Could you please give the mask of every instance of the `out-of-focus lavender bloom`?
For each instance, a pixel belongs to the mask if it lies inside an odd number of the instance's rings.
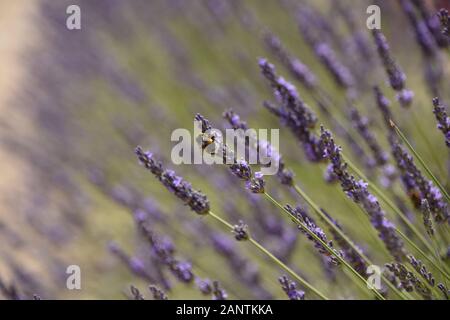
[[[421,211],[423,216],[423,220],[425,228],[429,236],[432,237],[434,234],[434,229],[433,224],[431,218],[431,213],[429,205],[427,200],[426,199],[422,199],[421,204]]]
[[[430,13],[430,12],[424,0],[412,0],[413,4],[415,5],[419,12],[422,18],[425,22],[430,32],[434,38],[437,45],[441,48],[446,48],[449,43],[447,38],[442,33],[440,29],[440,21],[438,15]]]
[[[441,23],[442,30],[442,34],[443,34],[448,37],[450,37],[450,18],[448,10],[444,9],[440,9],[438,15],[439,18]]]
[[[278,279],[280,283],[283,290],[286,294],[290,300],[304,300],[305,298],[305,292],[300,290],[297,290],[297,286],[295,282],[290,280],[289,280],[287,276],[282,276]]]
[[[437,122],[438,122],[437,127],[444,135],[446,144],[450,149],[450,117],[448,117],[447,113],[444,106],[440,103],[440,101],[438,97],[434,97],[436,98],[433,98],[433,105],[434,107],[433,112],[435,115]]]
[[[304,227],[301,225],[298,226],[300,230],[304,233],[309,240],[313,242],[316,249],[323,255],[328,258],[335,265],[339,265],[339,260],[335,256],[330,254],[328,250],[318,241],[311,236],[304,228],[306,228],[313,233],[331,248],[333,248],[333,244],[332,241],[328,240],[326,235],[322,229],[316,225],[314,221],[306,213],[306,212],[299,207],[295,208],[287,204],[284,208],[288,211],[299,220],[303,223]],[[342,255],[342,253],[334,249],[333,249],[337,254]]]
[[[410,0],[401,0],[400,2],[402,7],[412,26],[413,26],[417,41],[421,48],[425,56],[434,56],[436,53],[436,46],[434,42],[434,39],[429,30],[427,26],[425,21],[419,20],[416,14],[413,6]]]
[[[224,257],[226,262],[230,265],[234,275],[243,283],[250,287],[258,299],[268,299],[272,297],[262,286],[258,267],[254,265],[241,255],[235,246],[235,241],[232,240],[226,235],[215,232],[210,234],[210,238],[214,247],[218,253]]]
[[[175,250],[174,246],[170,239],[166,237],[161,239],[157,237],[144,221],[138,219],[137,223],[140,231],[149,243],[151,248],[151,252],[164,264],[169,268],[172,273],[179,281],[187,283],[191,282],[194,278],[192,270],[192,264],[186,261],[180,261],[174,256]]]
[[[0,292],[6,299],[13,300],[22,300],[22,298],[19,293],[17,287],[12,284],[8,285],[1,277],[0,280]]]
[[[413,92],[405,88],[405,84],[406,76],[400,68],[392,57],[389,46],[386,39],[384,35],[381,31],[377,29],[373,29],[372,32],[379,56],[382,62],[389,79],[390,86],[398,93],[397,98],[403,107],[407,107],[412,101],[413,96]]]
[[[316,89],[317,84],[317,80],[315,74],[304,64],[298,59],[291,56],[282,45],[278,37],[270,33],[266,33],[264,36],[264,41],[266,45],[278,58],[289,71],[295,79],[299,81],[305,88],[312,90]]]
[[[148,152],[144,152],[142,148],[138,146],[135,151],[136,154],[140,162],[158,178],[167,189],[173,193],[192,209],[195,212],[201,215],[207,214],[210,208],[208,199],[204,194],[199,191],[193,189],[190,183],[186,181],[181,177],[176,175],[174,171],[170,170],[164,170],[161,163],[156,161],[153,157],[152,153]]]
[[[316,162],[322,159],[318,145],[318,139],[311,130],[315,126],[317,119],[315,115],[309,108],[300,98],[294,86],[276,75],[274,66],[265,59],[260,59],[259,63],[262,73],[269,82],[274,90],[274,94],[281,106],[277,107],[273,104],[269,102],[264,102],[264,106],[275,115],[279,117],[282,122],[288,127],[303,146],[307,158],[311,161]]]
[[[246,224],[241,220],[240,219],[239,224],[233,226],[233,230],[232,231],[235,236],[235,239],[238,241],[249,240],[248,225]]]
[[[131,257],[126,254],[116,243],[112,242],[108,245],[110,251],[116,256],[125,264],[126,264],[132,273],[150,282],[154,282],[155,280],[151,274],[147,270],[142,260],[136,257]]]
[[[369,128],[368,125],[369,121],[367,117],[362,117],[357,109],[353,107],[350,107],[350,118],[354,127],[360,134],[364,139],[364,140],[369,147],[372,152],[374,158],[376,162],[376,164],[381,166],[387,163],[388,157],[387,152],[383,151],[375,136]]]
[[[144,300],[144,296],[140,293],[139,289],[132,285],[131,284],[130,289],[131,293],[134,300]]]
[[[353,76],[347,67],[339,60],[331,47],[321,36],[317,34],[317,30],[314,26],[317,22],[319,17],[310,10],[306,9],[299,10],[299,16],[297,20],[298,21],[299,29],[305,40],[313,50],[315,54],[326,69],[332,76],[337,84],[344,89],[350,89],[355,83]]]
[[[208,279],[203,279],[197,278],[196,281],[197,286],[202,294],[207,295],[213,294],[212,295],[212,299],[215,300],[226,300],[228,296],[227,292],[222,288],[221,287],[219,282],[217,281],[212,281],[212,282]]]
[[[168,298],[165,292],[161,289],[154,285],[150,285],[149,287],[149,291],[150,291],[154,300],[168,300]]]
[[[402,261],[405,254],[402,242],[396,234],[394,225],[385,217],[385,213],[382,209],[377,198],[368,191],[368,184],[362,180],[358,181],[348,172],[347,165],[342,159],[340,148],[335,143],[330,132],[321,127],[321,144],[323,148],[324,156],[330,160],[333,166],[334,171],[340,182],[343,190],[349,198],[363,207],[370,217],[371,222],[378,232],[380,237],[393,257],[398,261]]]

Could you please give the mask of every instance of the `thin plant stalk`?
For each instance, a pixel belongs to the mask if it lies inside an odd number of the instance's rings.
[[[319,297],[323,300],[330,300],[326,296],[296,273],[271,253],[263,246],[253,238],[250,235],[248,241],[267,256],[281,268],[283,269],[305,287],[312,291]],[[231,230],[233,230],[233,226],[228,222],[216,214],[211,211],[207,214],[212,217],[226,227]]]

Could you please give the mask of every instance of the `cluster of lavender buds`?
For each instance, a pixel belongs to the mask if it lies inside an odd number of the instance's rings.
[[[204,194],[199,191],[193,189],[190,183],[186,181],[182,178],[176,175],[174,171],[163,169],[162,164],[154,159],[152,152],[144,152],[142,148],[139,146],[134,150],[141,164],[147,169],[151,171],[165,187],[177,197],[179,198],[195,212],[201,215],[208,214],[210,208],[208,199]]]
[[[131,284],[130,289],[131,293],[134,300],[144,300],[144,297],[139,290],[139,289],[132,285]]]
[[[416,291],[419,294],[425,299],[428,300],[432,299],[432,293],[430,290],[420,279],[416,277],[414,273],[408,270],[406,266],[401,263],[395,263],[385,264],[386,269],[390,272],[394,274],[396,278],[400,281],[401,288],[408,292]]]
[[[257,150],[250,150],[250,152],[253,151],[264,154],[278,162],[278,167],[277,176],[281,184],[289,186],[292,186],[293,184],[294,173],[290,169],[286,168],[286,166],[281,155],[272,147],[269,142],[257,139],[257,145],[252,147]],[[230,109],[223,113],[223,117],[227,120],[234,130],[238,130],[240,129],[245,130],[249,129],[246,122],[241,120],[240,116],[235,112]]]
[[[365,277],[367,270],[367,264],[361,256],[363,250],[356,245],[356,249],[350,246],[348,242],[340,236],[338,232],[337,232],[332,228],[330,228],[330,232],[338,245],[341,249],[344,257],[347,262],[361,275]],[[343,232],[343,229],[339,222],[334,219],[323,209],[321,209],[323,213],[327,216],[336,227]]]
[[[423,217],[423,222],[427,233],[431,238],[434,234],[434,229],[432,220],[431,215],[431,211],[427,200],[426,199],[422,199],[421,206],[421,210]]]
[[[316,225],[316,224],[313,220],[302,208],[298,207],[295,208],[289,205],[285,205],[285,209],[298,219],[303,224],[297,227],[305,234],[308,239],[313,242],[315,247],[319,252],[321,254],[328,258],[334,265],[339,265],[340,263],[338,259],[333,255],[318,241],[311,236],[304,228],[306,228],[313,233],[331,248],[336,253],[341,256],[343,256],[342,252],[339,251],[333,248],[333,244],[331,240],[328,240],[326,235],[322,229]]]
[[[360,204],[368,214],[375,229],[379,232],[379,236],[385,244],[389,251],[396,260],[402,261],[405,255],[402,242],[396,234],[394,225],[386,217],[376,197],[369,192],[367,183],[362,180],[358,181],[348,172],[346,163],[342,160],[341,149],[335,143],[330,132],[321,127],[321,144],[323,148],[323,155],[330,160],[335,174],[339,179],[342,188],[346,195],[356,203]]]
[[[237,159],[233,151],[224,144],[219,141],[211,130],[212,128],[208,120],[198,113],[194,120],[202,122],[202,133],[200,140],[202,143],[202,148],[206,151],[206,149],[211,143],[218,144],[221,153],[225,163],[229,166],[231,173],[242,180],[246,182],[246,188],[253,193],[264,193],[265,181],[261,172],[256,172],[253,174],[250,166],[246,160],[242,159]]]
[[[398,142],[393,145],[393,154],[399,169],[407,179],[409,185],[414,186],[414,190],[419,190],[419,199],[426,199],[430,209],[434,216],[434,220],[438,223],[445,223],[448,219],[449,215],[448,210],[448,206],[442,195],[441,191],[434,185],[432,181],[428,180],[416,166],[412,157]]]
[[[315,127],[317,120],[315,115],[306,104],[305,102],[301,100],[294,86],[282,78],[277,76],[275,72],[275,67],[265,59],[260,59],[259,64],[262,73],[274,90],[274,94],[280,106],[278,107],[271,103],[266,101],[263,105],[275,115],[279,117],[282,123],[288,127],[303,146],[307,159],[313,162],[317,162],[322,160],[317,138],[311,130]]]
[[[286,294],[288,296],[289,300],[304,300],[305,298],[305,292],[297,289],[297,284],[293,281],[289,280],[287,276],[283,276],[278,279],[281,285],[282,289]]]
[[[435,97],[434,99],[433,97],[433,105],[434,107],[433,112],[435,115],[438,125],[437,123],[437,128],[442,131],[443,135],[444,134],[446,144],[450,149],[450,116],[449,118],[445,109],[444,105],[441,104],[439,98]]]
[[[444,9],[440,9],[440,10],[438,14],[441,24],[442,30],[442,34],[448,37],[450,37],[450,18],[448,10]]]
[[[435,284],[435,280],[431,272],[429,272],[425,265],[423,265],[422,261],[421,261],[417,259],[412,255],[408,255],[409,262],[414,269],[426,280],[429,285],[433,287]]]
[[[168,300],[168,298],[165,292],[156,286],[154,285],[150,285],[149,288],[150,291],[154,300]]]
[[[405,88],[405,84],[406,76],[400,68],[392,57],[388,43],[384,35],[381,31],[377,29],[373,29],[372,32],[379,56],[382,62],[388,77],[390,85],[394,90],[398,92],[397,97],[402,106],[406,107],[410,105],[412,101],[414,95],[412,91]]]
[[[235,236],[235,239],[238,241],[248,240],[249,239],[248,226],[241,220],[240,219],[239,224],[235,225],[234,226],[232,231]]]

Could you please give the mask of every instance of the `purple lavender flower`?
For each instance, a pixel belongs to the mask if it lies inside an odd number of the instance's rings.
[[[312,48],[319,60],[325,68],[332,76],[337,84],[344,89],[349,89],[354,86],[355,82],[353,76],[349,70],[337,57],[330,45],[326,42],[325,42],[323,37],[316,32],[320,28],[317,24],[324,25],[319,20],[319,16],[308,9],[299,10],[299,18],[297,19],[300,31],[308,45]]]
[[[289,280],[287,276],[283,276],[278,279],[281,285],[283,290],[286,294],[290,300],[304,300],[305,298],[305,292],[300,290],[297,290],[297,286],[295,282],[290,280]]]
[[[212,291],[213,295],[213,300],[226,300],[228,297],[228,295],[226,291],[221,287],[219,282],[217,281],[213,281],[213,287]]]
[[[389,251],[396,260],[401,261],[405,255],[402,241],[397,236],[394,225],[385,217],[385,213],[382,209],[376,197],[368,191],[368,184],[362,180],[358,181],[348,172],[347,165],[342,159],[340,148],[335,144],[330,132],[321,127],[321,143],[324,153],[324,157],[328,158],[333,166],[334,171],[340,182],[342,188],[346,195],[356,203],[361,205],[370,217],[372,225],[376,228],[380,237]]]
[[[286,205],[285,208],[288,211],[300,221],[302,222],[304,226],[300,225],[298,227],[306,236],[309,240],[313,242],[315,247],[320,253],[326,257],[335,265],[339,265],[339,260],[335,256],[330,254],[328,250],[318,241],[313,238],[305,229],[306,228],[313,233],[331,248],[333,248],[333,243],[327,239],[327,237],[323,230],[315,224],[315,223],[303,209],[299,207],[294,208],[290,205]],[[333,249],[336,253],[342,256],[342,253],[334,249]]]
[[[246,188],[250,190],[253,193],[264,193],[264,186],[265,184],[262,173],[257,172],[253,175],[250,165],[243,159],[237,159],[233,151],[224,144],[218,141],[214,141],[214,143],[218,143],[219,149],[221,150],[223,158],[228,160],[224,162],[227,163],[231,172],[236,176],[242,180],[246,181]],[[202,138],[204,135],[208,135],[211,128],[209,121],[198,113],[195,117],[196,121],[202,121]],[[206,148],[204,144],[202,144],[202,148]],[[205,139],[201,138],[202,142]]]
[[[438,15],[439,18],[441,23],[442,30],[442,34],[448,37],[450,37],[450,17],[447,9],[440,9]]]
[[[284,185],[293,186],[293,179],[294,175],[292,171],[286,167],[281,155],[266,141],[262,141],[258,139],[257,151],[259,152],[263,150],[274,159],[278,160],[278,169],[277,176],[282,184]],[[223,113],[224,118],[228,120],[229,123],[235,131],[240,129],[245,130],[249,129],[248,128],[246,121],[242,121],[238,114],[233,111],[234,110],[229,109]]]
[[[419,20],[416,14],[413,6],[410,0],[401,0],[400,2],[402,7],[412,26],[413,26],[417,41],[423,52],[426,57],[434,56],[436,53],[436,46],[434,42],[434,39],[429,30],[425,21]]]
[[[415,274],[407,269],[406,266],[400,263],[392,263],[390,264],[385,264],[385,266],[389,272],[393,273],[400,282],[402,288],[409,292],[415,291],[421,295],[424,299],[428,300],[432,299],[432,294],[430,290],[420,279],[415,276]]]
[[[446,300],[449,300],[450,292],[443,283],[439,283],[437,286],[437,288],[441,291],[443,295]]]
[[[177,176],[173,170],[164,170],[161,163],[154,160],[152,153],[148,152],[144,152],[142,148],[138,146],[135,151],[138,158],[142,165],[153,173],[169,191],[173,193],[192,209],[195,212],[201,215],[208,214],[210,208],[208,198],[202,193],[192,188],[191,184],[179,176]]]
[[[289,71],[295,79],[296,79],[306,88],[312,90],[316,89],[317,84],[317,80],[315,74],[304,64],[298,59],[293,58],[286,50],[282,45],[280,40],[274,35],[268,32],[264,36],[264,40],[266,45],[278,58],[282,63]]]
[[[437,128],[442,131],[443,135],[444,134],[446,144],[450,149],[450,117],[448,117],[447,113],[444,106],[440,103],[439,98],[435,97],[433,100],[434,109],[433,112],[435,115],[436,119],[438,123]]]
[[[429,236],[432,237],[434,234],[434,229],[433,224],[431,218],[431,211],[427,200],[426,199],[422,199],[421,206],[421,211],[423,216],[423,220],[425,228]]]
[[[274,91],[274,94],[281,106],[277,107],[273,104],[269,102],[264,102],[264,106],[275,115],[279,117],[284,124],[289,127],[295,136],[302,144],[307,158],[311,161],[316,162],[322,160],[317,138],[311,130],[315,126],[317,119],[315,115],[309,108],[300,98],[294,86],[276,75],[274,66],[265,59],[260,59],[259,63],[262,73],[270,83]]]
[[[405,88],[405,84],[406,76],[394,60],[391,55],[389,46],[386,39],[384,35],[381,31],[377,29],[373,29],[372,32],[379,56],[382,62],[388,77],[390,85],[394,90],[398,92],[397,98],[404,107],[408,107],[411,102],[413,97],[413,92]]]
[[[131,285],[130,288],[130,290],[134,300],[144,300],[144,296],[140,293],[139,288],[138,290],[135,286]]]
[[[387,163],[388,157],[387,153],[383,151],[374,134],[370,130],[368,126],[369,121],[367,117],[362,117],[357,109],[353,107],[350,107],[350,118],[354,127],[358,131],[365,141],[369,147],[377,164],[381,166]]]
[[[166,237],[164,238],[158,238],[145,222],[141,220],[137,220],[138,226],[141,233],[146,239],[149,243],[151,247],[151,252],[158,258],[160,262],[167,266],[175,277],[180,281],[186,283],[190,283],[194,278],[192,270],[192,264],[186,261],[180,261],[174,256],[175,250],[174,246],[170,239]]]
[[[434,185],[432,181],[428,180],[416,166],[412,157],[399,143],[394,143],[392,146],[393,150],[393,154],[399,169],[405,178],[404,184],[408,186],[410,192],[414,191],[419,193],[410,195],[419,199],[426,199],[430,209],[434,216],[434,220],[438,223],[445,223],[449,217],[448,206],[439,189]]]
[[[409,262],[413,267],[427,282],[431,287],[435,287],[435,280],[431,272],[428,271],[427,267],[423,264],[421,260],[416,259],[413,255],[408,255]]]
[[[241,220],[240,219],[239,224],[233,226],[233,230],[232,231],[235,236],[235,239],[238,241],[249,240],[248,225],[246,224]]]
[[[154,285],[150,285],[149,287],[149,291],[150,291],[154,300],[168,300],[168,298],[165,292],[161,289]]]

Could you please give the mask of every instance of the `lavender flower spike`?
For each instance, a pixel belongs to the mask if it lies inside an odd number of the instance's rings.
[[[450,18],[448,10],[444,9],[440,9],[438,15],[439,18],[441,23],[442,30],[442,34],[443,34],[448,37],[450,37]]]
[[[281,77],[277,77],[274,66],[265,59],[261,58],[259,64],[262,73],[269,82],[273,89],[275,97],[280,104],[280,108],[269,102],[265,102],[264,105],[270,112],[279,117],[282,122],[289,128],[302,145],[305,151],[306,156],[310,161],[315,162],[321,161],[322,157],[317,138],[311,130],[315,125],[317,121],[316,116],[299,96],[294,86],[286,81]]]
[[[406,76],[400,68],[392,57],[389,46],[386,39],[384,35],[381,31],[377,29],[373,29],[372,33],[379,55],[389,79],[390,86],[396,91],[398,91],[397,98],[403,107],[409,106],[412,101],[414,95],[412,91],[405,88],[405,84]]]
[[[444,134],[446,144],[450,149],[450,117],[448,117],[447,113],[444,106],[440,103],[440,101],[438,97],[434,97],[433,100],[434,109],[433,112],[435,115],[436,119],[438,123],[437,128],[442,131],[443,135]]]
[[[149,290],[152,294],[154,300],[168,300],[168,298],[164,291],[156,286],[154,285],[150,285],[149,288]]]
[[[397,235],[393,224],[385,217],[385,213],[382,209],[376,197],[368,191],[368,184],[362,180],[358,181],[347,171],[347,164],[343,161],[341,153],[341,148],[335,144],[330,132],[321,127],[321,143],[324,153],[324,157],[328,158],[333,166],[333,170],[340,182],[343,190],[354,202],[362,206],[369,216],[372,224],[378,232],[379,237],[384,243],[390,253],[396,260],[401,261],[405,258],[405,254],[402,242]]]
[[[201,215],[208,214],[210,208],[208,199],[204,194],[199,191],[193,189],[190,183],[186,181],[182,178],[176,175],[174,171],[170,170],[164,170],[161,163],[154,160],[152,153],[148,152],[144,152],[142,148],[139,146],[134,150],[137,156],[142,165],[153,173],[166,188],[173,193],[192,209],[195,212]]]
[[[305,292],[300,290],[297,290],[295,282],[291,281],[286,277],[288,276],[283,276],[279,278],[279,281],[281,285],[283,290],[289,298],[291,300],[304,300],[305,296]]]

